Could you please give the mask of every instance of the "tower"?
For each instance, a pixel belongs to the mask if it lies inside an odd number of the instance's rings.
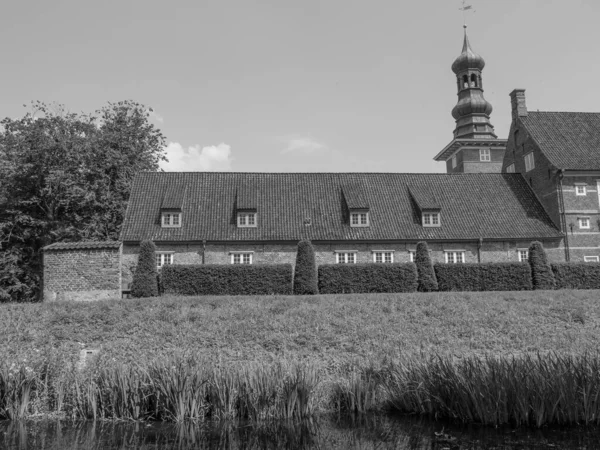
[[[434,159],[438,161],[446,161],[447,173],[487,173],[496,172],[500,174],[507,140],[497,138],[490,120],[492,105],[483,97],[483,83],[482,72],[485,65],[484,59],[472,50],[465,25],[462,51],[452,65],[452,70],[456,76],[458,101],[452,110],[452,115],[456,122],[453,139]]]

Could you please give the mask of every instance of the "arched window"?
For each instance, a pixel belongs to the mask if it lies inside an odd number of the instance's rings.
[[[476,74],[471,74],[471,87],[478,87],[478,82]]]
[[[463,78],[463,88],[468,88],[469,86],[469,80],[467,75],[464,75]]]

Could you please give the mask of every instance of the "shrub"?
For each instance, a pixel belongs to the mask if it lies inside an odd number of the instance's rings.
[[[169,265],[163,267],[161,276],[162,284],[165,294],[194,295],[266,295],[277,294],[290,295],[292,291],[292,264],[264,265],[239,265]]]
[[[151,240],[145,240],[140,243],[140,249],[137,266],[133,276],[133,279],[131,287],[131,297],[153,297],[158,296],[158,287],[156,263],[155,246]]]
[[[530,244],[529,251],[529,264],[531,265],[533,289],[538,290],[549,290],[555,288],[555,281],[551,266],[548,262],[546,253],[541,242],[535,241]]]
[[[551,265],[556,284],[556,289],[600,289],[600,263],[556,263]]]
[[[430,257],[428,247],[426,242],[419,242],[416,248],[415,261],[418,277],[418,292],[430,292],[438,290],[438,285],[436,277]]]
[[[486,263],[484,264],[436,264],[434,267],[440,292],[441,291],[497,291],[532,290],[531,268],[528,264],[520,263]]]
[[[318,284],[317,271],[314,248],[309,240],[303,240],[298,243],[297,254],[294,277],[293,291],[294,295],[313,295],[318,294]]]
[[[318,269],[319,292],[323,294],[358,293],[382,293],[415,292],[417,288],[417,277],[416,266],[412,263],[375,264],[370,263],[364,264],[334,264],[320,265]]]

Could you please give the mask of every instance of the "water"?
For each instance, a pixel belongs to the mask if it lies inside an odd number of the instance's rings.
[[[465,427],[401,416],[334,417],[328,416],[314,420],[299,422],[273,422],[257,424],[222,422],[215,424],[193,424],[110,422],[30,421],[10,422],[0,422],[0,450],[35,450],[116,449],[120,450],[189,449],[374,449],[454,450],[459,449],[600,449],[600,429],[591,428],[526,430],[498,429],[472,426]]]

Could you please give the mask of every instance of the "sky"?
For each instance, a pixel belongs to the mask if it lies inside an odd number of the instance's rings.
[[[62,103],[71,112],[93,112],[110,102],[131,99],[153,108],[152,121],[168,138],[166,171],[222,170],[247,172],[445,172],[445,164],[432,158],[450,142],[455,124],[450,112],[457,100],[455,76],[449,67],[462,50],[463,24],[460,0],[169,0],[105,0],[101,2],[84,0],[3,1],[0,7],[0,117],[22,117],[33,100]],[[526,88],[528,109],[546,111],[600,111],[600,0],[470,0],[473,9],[466,14],[471,47],[487,61],[483,74],[484,97],[495,107],[490,119],[499,137],[506,139],[510,125],[510,92],[515,88]]]

